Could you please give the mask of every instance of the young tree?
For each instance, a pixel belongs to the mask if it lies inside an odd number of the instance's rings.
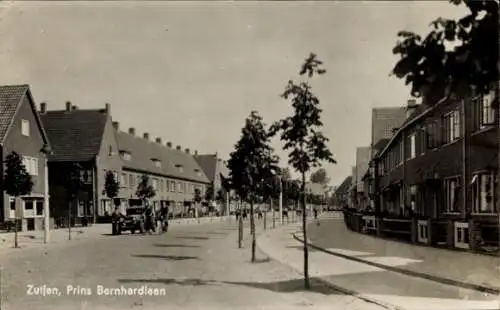
[[[117,195],[118,195],[120,186],[118,181],[115,178],[115,174],[111,171],[107,171],[105,177],[104,191],[106,195],[109,199],[113,201],[114,205],[117,206],[117,201],[114,200]]]
[[[235,150],[231,153],[228,165],[230,172],[231,183],[241,199],[250,202],[250,221],[252,240],[252,262],[255,261],[256,242],[254,214],[254,204],[262,190],[264,186],[264,180],[269,179],[269,176],[276,173],[276,167],[277,159],[273,154],[273,150],[269,144],[269,136],[261,117],[256,111],[252,111],[245,122],[240,140],[235,144]]]
[[[199,188],[196,188],[194,192],[194,194],[193,199],[196,205],[195,206],[195,216],[197,217],[198,221],[199,222],[200,222],[199,211],[199,206],[203,200],[202,196],[201,191]]]
[[[6,168],[2,188],[8,195],[17,198],[21,196],[30,194],[34,185],[31,175],[27,172],[25,167],[19,154],[15,152],[11,152],[6,158],[5,164]],[[14,247],[18,249],[18,219],[16,214],[14,226],[15,230]]]
[[[142,175],[139,184],[137,185],[136,196],[139,197],[142,201],[146,201],[156,196],[156,192],[153,187],[150,183],[150,179],[148,175]]]
[[[320,102],[318,98],[312,93],[310,85],[306,82],[297,83],[293,81],[289,81],[282,96],[286,100],[291,99],[291,104],[294,111],[293,115],[279,121],[272,126],[270,133],[273,136],[280,132],[280,138],[284,143],[284,150],[289,150],[289,164],[301,174],[302,180],[301,188],[302,196],[302,226],[304,242],[304,266],[305,288],[309,290],[310,286],[308,268],[308,255],[306,217],[306,203],[304,194],[306,190],[306,175],[313,167],[318,167],[323,160],[332,163],[336,163],[331,152],[325,144],[329,141],[320,130],[323,125],[320,115],[322,111],[319,106]],[[311,53],[302,66],[299,75],[307,74],[310,79],[316,74],[321,75],[327,71],[321,68],[322,62],[318,60],[315,54]]]

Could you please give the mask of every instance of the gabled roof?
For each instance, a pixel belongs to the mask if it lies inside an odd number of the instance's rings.
[[[72,111],[60,110],[47,111],[41,115],[41,118],[50,140],[53,153],[49,158],[49,161],[84,161],[91,160],[96,157],[99,153],[106,123],[108,119],[108,114],[103,110],[81,110],[77,109]]]
[[[38,114],[35,103],[28,84],[23,84],[21,85],[10,85],[0,86],[0,146],[4,143],[8,133],[13,123],[18,110],[26,95],[27,96],[32,110],[43,140],[46,145],[49,145],[49,140],[43,125]]]
[[[181,179],[204,183],[209,183],[210,181],[206,174],[195,159],[193,155],[187,153],[181,150],[177,150],[155,142],[147,140],[141,137],[134,136],[118,130],[116,133],[119,151],[124,151],[129,152],[131,156],[130,160],[126,160],[122,158],[124,167],[132,170]],[[160,167],[154,165],[151,159],[158,159],[162,162]],[[178,168],[182,165],[182,171]]]
[[[199,155],[194,155],[195,159],[199,165],[203,170],[210,181],[213,182],[217,172],[226,178],[229,176],[229,171],[222,159],[218,158],[218,154],[203,154]]]
[[[372,129],[371,136],[371,144],[374,144],[381,139],[389,139],[392,137],[394,128],[399,128],[404,122],[406,118],[406,111],[405,107],[381,107],[377,108],[372,108],[372,116],[371,123]]]
[[[389,148],[399,137],[405,129],[424,117],[434,110],[443,103],[448,101],[449,97],[445,97],[439,101],[435,104],[430,106],[426,104],[422,104],[418,105],[414,112],[413,112],[403,124],[394,134],[390,140],[382,150],[378,152],[377,157],[382,156]]]
[[[344,194],[348,192],[352,182],[352,176],[347,176],[344,180],[339,186],[335,192],[335,195],[340,195]]]

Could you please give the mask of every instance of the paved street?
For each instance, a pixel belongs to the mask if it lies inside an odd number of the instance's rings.
[[[111,236],[104,235],[60,246],[10,251],[1,256],[2,272],[1,280],[3,309],[173,309],[333,309],[364,309],[381,310],[376,306],[332,290],[318,283],[314,285],[314,292],[302,292],[303,282],[301,276],[291,268],[269,260],[262,253],[258,253],[259,263],[250,264],[250,241],[245,239],[245,249],[237,250],[237,227],[234,219],[230,222],[215,221],[199,225],[177,225],[164,235],[133,235]],[[112,288],[136,288],[144,285],[165,296],[97,296],[97,285]],[[45,286],[59,289],[62,296],[27,296],[27,287],[31,284],[37,286]],[[66,289],[71,284],[75,289],[68,295]],[[92,295],[86,295],[87,288],[92,289]],[[244,235],[248,237],[248,226]],[[257,226],[262,229],[262,221]]]
[[[402,274],[389,271],[324,253],[319,251],[310,250],[310,272],[311,276],[356,293],[360,296],[375,300],[390,308],[414,310],[427,309],[445,309],[449,310],[466,309],[499,309],[500,305],[497,296],[460,288]],[[292,234],[300,229],[300,225],[291,225],[259,238],[259,245],[269,256],[300,271],[303,265],[302,244],[293,238]],[[342,224],[341,218],[333,219],[328,214],[326,219],[321,221],[321,225],[316,228],[310,225],[311,241],[317,240],[320,233],[324,235],[330,233],[327,238],[343,239],[348,237],[341,234],[332,235],[326,228],[328,222],[337,221]],[[386,259],[397,263],[403,258],[393,257]]]

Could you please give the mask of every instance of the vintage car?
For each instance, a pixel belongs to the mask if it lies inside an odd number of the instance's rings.
[[[137,231],[141,233],[145,232],[145,219],[144,214],[145,208],[142,206],[134,206],[126,209],[126,214],[123,218],[121,222],[120,231],[130,231],[133,235]]]

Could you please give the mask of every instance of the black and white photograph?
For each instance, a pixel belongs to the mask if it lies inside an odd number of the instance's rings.
[[[500,0],[338,1],[220,1],[214,0],[0,1],[0,310],[154,310],[158,309],[181,310],[500,310],[500,67]]]

